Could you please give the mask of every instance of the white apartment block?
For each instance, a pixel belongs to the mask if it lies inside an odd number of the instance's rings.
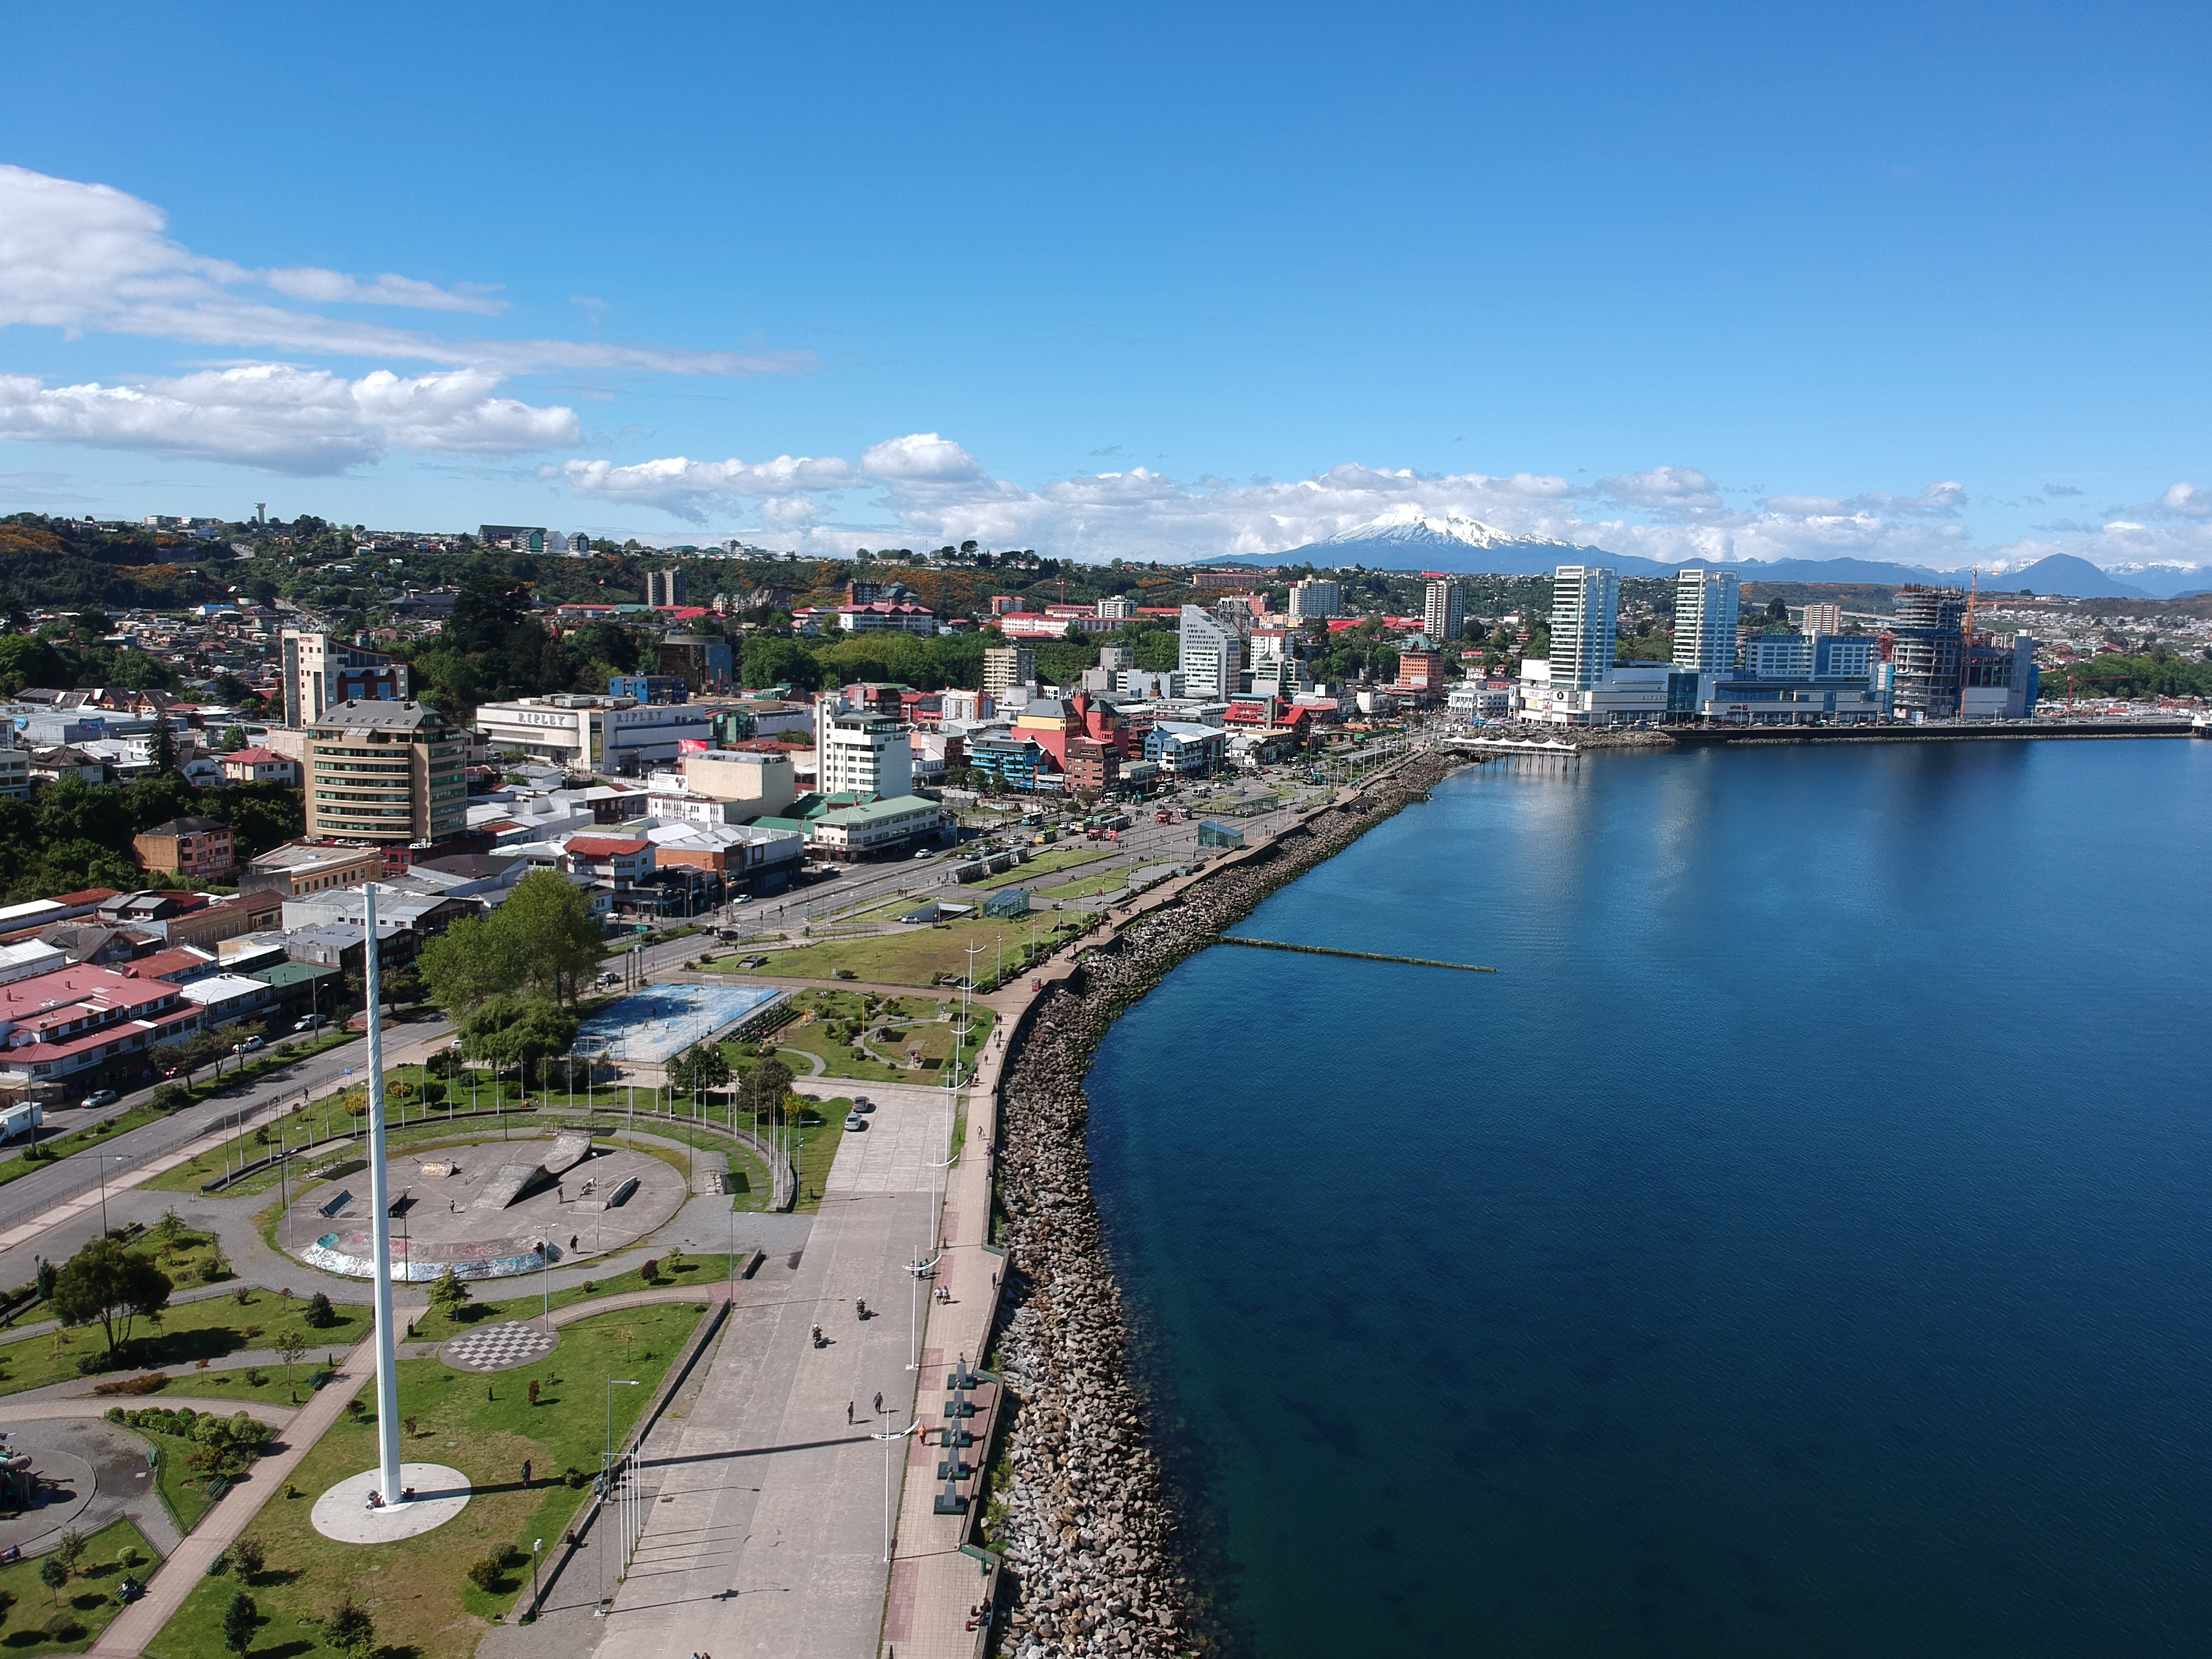
[[[1289,616],[1295,622],[1331,618],[1340,614],[1341,601],[1340,585],[1336,581],[1321,578],[1308,578],[1291,582],[1289,591]]]
[[[871,710],[851,710],[830,715],[823,726],[816,789],[826,794],[852,792],[887,799],[911,794],[913,764],[910,738],[905,727]]]
[[[1619,579],[1615,568],[1562,564],[1555,568],[1547,678],[1553,687],[1588,691],[1603,684],[1612,670],[1617,641]]]
[[[1735,572],[1694,567],[1678,572],[1674,600],[1673,665],[1680,671],[1724,674],[1735,669],[1736,656],[1736,632],[1740,605],[1740,580]]]
[[[1208,610],[1191,604],[1181,607],[1178,667],[1188,696],[1204,698],[1228,698],[1239,694],[1243,647],[1237,634],[1224,627]]]

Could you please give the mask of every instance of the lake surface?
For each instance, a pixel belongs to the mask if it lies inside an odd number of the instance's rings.
[[[1249,1646],[1261,1655],[1806,1656],[2164,1656],[2212,1651],[2212,742],[2050,742],[1596,757],[1471,770],[1268,902],[1238,929],[1251,936],[1498,965],[1497,977],[1221,947],[1192,958],[1110,1032],[1090,1080],[1097,1194],[1118,1266],[1149,1343],[1146,1376],[1179,1426],[1164,1449],[1214,1534]]]

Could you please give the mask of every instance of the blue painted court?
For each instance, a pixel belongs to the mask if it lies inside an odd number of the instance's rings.
[[[575,1047],[579,1052],[604,1053],[611,1057],[659,1064],[741,1022],[786,993],[777,989],[755,986],[676,985],[657,985],[605,1008],[584,1022]]]

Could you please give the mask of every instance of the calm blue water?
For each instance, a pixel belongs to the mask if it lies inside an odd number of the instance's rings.
[[[1149,1367],[1188,1428],[1172,1458],[1221,1529],[1239,1613],[1261,1653],[1547,1656],[2162,1656],[2212,1652],[2212,743],[2123,741],[1596,757],[1572,773],[1494,768],[1462,776],[1265,905],[1241,930],[1255,936],[1495,964],[1495,977],[1218,948],[1192,959],[1112,1030],[1090,1080],[1098,1194],[1119,1267],[1156,1347]]]

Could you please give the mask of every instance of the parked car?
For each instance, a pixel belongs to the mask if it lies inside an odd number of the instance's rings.
[[[320,1024],[319,1016],[308,1016],[295,1021],[291,1029],[296,1032],[304,1032],[314,1030]]]
[[[87,1095],[80,1103],[81,1108],[94,1109],[112,1103],[119,1098],[115,1090],[101,1089]]]
[[[872,1112],[874,1106],[869,1097],[863,1096],[856,1096],[853,1097],[854,1110],[860,1112]]]
[[[263,1039],[258,1036],[250,1036],[233,1046],[233,1053],[246,1053],[258,1049],[264,1046]]]
[[[867,1119],[857,1112],[848,1113],[843,1126],[848,1132],[865,1130],[867,1127]]]

